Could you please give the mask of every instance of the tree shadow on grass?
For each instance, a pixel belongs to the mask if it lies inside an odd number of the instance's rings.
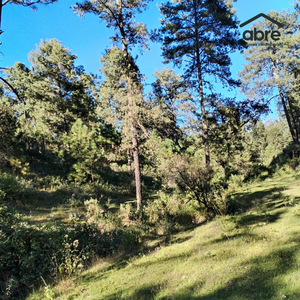
[[[201,296],[201,288],[204,282],[194,282],[175,293],[171,293],[165,296],[159,296],[160,292],[166,288],[163,280],[161,284],[151,284],[138,288],[128,297],[128,289],[124,288],[104,298],[98,299],[113,300],[121,299],[126,300],[198,300],[270,300],[281,299],[284,294],[287,299],[298,300],[300,295],[285,289],[286,284],[282,276],[294,269],[297,270],[297,262],[295,255],[299,250],[297,246],[277,250],[267,255],[246,261],[243,265],[247,266],[247,271],[240,276],[230,276],[218,289]]]
[[[150,285],[145,285],[140,288],[135,290],[130,296],[125,296],[124,294],[126,293],[126,295],[128,294],[126,288],[122,289],[115,293],[100,299],[111,300],[153,300],[157,299],[156,296],[163,288],[163,284],[157,284],[153,285],[149,284]]]
[[[175,294],[173,294],[168,297],[157,298],[157,299],[164,300],[170,299],[175,300],[248,300],[253,299],[266,300],[281,299],[281,295],[286,295],[288,299],[299,299],[295,294],[284,289],[286,285],[285,281],[280,277],[293,269],[297,270],[297,261],[295,257],[296,254],[299,250],[297,246],[277,250],[268,255],[256,258],[244,263],[247,267],[247,271],[242,276],[228,278],[228,281],[224,282],[222,287],[208,294],[202,296],[197,283],[195,283],[187,287]]]
[[[259,223],[272,223],[277,221],[280,217],[283,212],[282,210],[277,210],[276,212],[272,213],[268,213],[250,214],[238,216],[237,217],[235,220],[235,224],[238,226],[253,225]]]
[[[242,232],[244,233],[236,233],[232,235],[233,234],[222,234],[222,236],[221,238],[217,238],[204,243],[201,243],[201,246],[213,245],[215,244],[224,243],[224,241],[231,241],[237,239],[242,239],[249,242],[256,241],[260,240],[260,237],[257,235],[252,233],[246,232]]]
[[[231,195],[231,197],[228,202],[228,212],[232,214],[238,212],[243,212],[247,211],[252,208],[262,204],[267,203],[271,201],[275,201],[280,198],[284,197],[281,192],[285,190],[287,188],[283,187],[273,187],[275,188],[271,188],[250,193],[246,191],[242,192],[237,192]]]
[[[192,235],[188,235],[188,236],[171,238],[168,243],[169,245],[174,244],[178,244],[183,243],[189,240],[195,236]]]

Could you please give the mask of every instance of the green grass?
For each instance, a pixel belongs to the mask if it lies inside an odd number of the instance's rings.
[[[291,299],[300,299],[300,217],[292,212],[300,199],[300,178],[290,175],[285,177],[269,179],[250,185],[236,193],[244,208],[244,212],[237,215],[221,217],[192,230],[185,231],[173,236],[166,245],[159,239],[150,241],[144,245],[144,251],[138,255],[131,257],[121,255],[99,260],[93,267],[76,277],[63,280],[53,288],[57,300],[85,299],[126,300],[170,299],[179,300],[241,300],[256,299],[260,300]],[[47,299],[41,291],[35,291],[27,300]]]

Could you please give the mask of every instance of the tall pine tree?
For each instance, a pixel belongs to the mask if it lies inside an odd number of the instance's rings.
[[[35,51],[30,52],[29,57],[31,64],[31,68],[27,68],[23,63],[16,63],[12,68],[8,68],[5,72],[7,74],[6,79],[17,91],[18,97],[14,97],[14,101],[23,134],[23,140],[26,144],[27,149],[33,148],[45,149],[45,144],[51,145],[52,150],[56,150],[56,144],[59,148],[63,146],[62,138],[68,134],[75,121],[79,118],[87,125],[91,122],[96,121],[95,108],[97,104],[93,96],[95,87],[92,76],[86,74],[82,66],[76,67],[74,62],[77,56],[72,54],[69,49],[63,47],[59,41],[52,39],[53,40],[42,41]]]
[[[210,163],[209,138],[209,126],[207,118],[206,95],[206,89],[213,89],[212,78],[220,80],[223,84],[231,86],[238,83],[231,78],[230,68],[231,61],[228,54],[236,49],[241,49],[241,42],[238,37],[237,23],[232,6],[227,1],[213,0],[185,0],[168,2],[161,5],[160,9],[165,18],[161,22],[163,27],[160,31],[163,36],[163,55],[166,62],[172,61],[175,65],[179,67],[184,63],[185,71],[185,78],[191,81],[198,95],[200,115],[202,126],[203,139],[205,150],[205,158],[206,166],[209,167]]]
[[[106,23],[107,27],[114,29],[114,36],[111,38],[114,43],[121,44],[122,48],[124,65],[124,70],[126,78],[128,105],[128,118],[130,126],[130,132],[132,143],[132,147],[135,169],[136,194],[137,202],[137,209],[139,210],[142,202],[141,179],[140,165],[139,156],[138,127],[136,115],[137,109],[136,99],[142,98],[142,91],[139,84],[136,84],[134,77],[136,76],[133,66],[133,61],[130,52],[131,48],[136,45],[147,48],[147,43],[148,35],[146,27],[143,23],[136,23],[134,19],[137,13],[141,13],[143,9],[147,7],[149,0],[139,0],[135,1],[125,0],[93,0],[91,1],[84,1],[81,3],[77,3],[73,7],[79,15],[83,15],[86,13],[93,13]]]
[[[280,13],[272,11],[267,14],[284,25],[282,28],[278,29],[281,35],[280,39],[276,41],[271,40],[267,42],[259,43],[248,41],[248,48],[245,52],[245,58],[248,62],[240,74],[243,84],[242,88],[248,98],[256,101],[261,100],[265,103],[269,104],[272,99],[276,99],[279,108],[282,110],[285,117],[294,143],[299,143],[299,100],[297,101],[300,83],[298,74],[300,49],[299,46],[300,41],[299,24],[297,21],[298,16],[296,12],[290,13],[284,11]],[[256,22],[252,25],[259,30],[271,30],[275,25],[266,19]]]

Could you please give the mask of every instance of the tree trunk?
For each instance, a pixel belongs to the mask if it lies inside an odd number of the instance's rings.
[[[205,107],[204,100],[204,98],[202,76],[201,64],[199,50],[199,45],[198,47],[199,40],[197,28],[195,28],[196,46],[196,58],[197,68],[198,78],[199,98],[200,102],[201,114],[203,133],[203,139],[205,151],[205,158],[206,168],[209,168],[210,164],[210,156],[208,140],[209,140],[208,133],[208,125]],[[195,24],[198,24],[197,15],[197,11],[196,2],[195,0],[193,1],[194,5],[194,12]]]
[[[41,148],[42,154],[45,154],[46,148],[46,144],[44,136],[42,138]]]
[[[281,87],[278,84],[278,88],[280,97],[284,110],[284,111],[287,121],[290,132],[292,136],[293,142],[294,143],[296,144],[297,143],[297,139],[295,135],[294,128],[293,130],[292,124],[290,118],[290,116],[288,112],[284,97]]]
[[[287,100],[290,110],[292,119],[294,125],[295,135],[296,143],[299,143],[299,134],[296,121],[293,111],[293,109],[290,101],[288,97]]]
[[[127,149],[127,153],[128,167],[128,172],[131,173],[131,154],[129,149]]]
[[[280,99],[283,106],[284,112],[288,125],[293,141],[294,145],[295,144],[297,143],[297,139],[295,135],[293,127],[291,121],[289,113],[287,109],[287,108],[282,90],[281,86],[278,82],[278,77],[277,68],[276,69],[277,62],[276,61],[272,61],[274,74],[275,79],[277,82],[277,86],[279,93]]]
[[[135,104],[133,98],[135,94],[134,91],[134,83],[132,82],[132,78],[130,62],[130,55],[128,51],[128,47],[127,43],[124,23],[122,11],[122,0],[117,0],[118,10],[119,28],[121,36],[123,49],[123,53],[125,61],[126,68],[125,73],[126,71],[127,86],[128,108],[128,114],[130,126],[132,137],[132,145],[134,162],[135,174],[136,195],[137,203],[137,210],[141,209],[142,200],[141,177],[140,167],[139,160],[139,151],[138,144],[137,131],[134,113],[135,113],[134,108]]]
[[[201,114],[203,131],[203,135],[205,151],[205,159],[206,167],[208,168],[210,165],[210,155],[208,141],[208,123],[207,121],[205,108],[204,101],[203,88],[201,74],[201,67],[198,67],[198,76],[199,94],[201,110]]]
[[[133,155],[134,159],[135,175],[136,191],[137,205],[137,209],[138,211],[141,207],[142,201],[141,179],[140,167],[139,160],[139,155],[138,142],[136,129],[133,125],[132,127],[132,137]]]

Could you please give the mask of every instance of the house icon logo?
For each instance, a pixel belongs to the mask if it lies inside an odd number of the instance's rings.
[[[246,30],[243,32],[243,36],[244,40],[249,41],[269,41],[269,36],[272,41],[277,41],[279,40],[281,35],[279,31],[277,30],[265,30],[264,32],[260,30],[257,30],[257,28],[254,28],[254,30]],[[240,27],[243,27],[257,19],[261,17],[263,17],[278,26],[278,29],[283,27],[284,25],[270,17],[263,13],[261,13],[241,24],[240,23]]]

